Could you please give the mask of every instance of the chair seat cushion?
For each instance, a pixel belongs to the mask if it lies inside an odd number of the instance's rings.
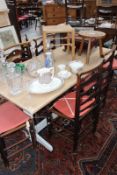
[[[73,92],[69,93],[63,97],[58,100],[54,105],[53,107],[58,111],[64,115],[68,118],[73,119],[75,116],[75,105],[76,99],[75,95],[76,97],[76,92]],[[89,106],[95,102],[95,99],[94,98],[92,99],[89,101],[88,101],[82,105],[80,106],[80,110],[86,109],[84,111],[80,112],[80,117],[84,116],[87,112],[88,113],[92,108]],[[88,96],[83,96],[82,98],[82,102],[90,97]]]
[[[117,69],[117,59],[115,58],[114,58],[112,66],[112,69],[115,70]]]
[[[26,20],[30,17],[27,15],[22,15],[24,16],[19,16],[18,19],[18,21]]]
[[[2,103],[4,104],[0,105],[0,134],[10,130],[16,127],[17,127],[22,124],[29,120],[29,117],[22,111],[16,106],[13,103],[9,102],[5,102],[7,103]]]

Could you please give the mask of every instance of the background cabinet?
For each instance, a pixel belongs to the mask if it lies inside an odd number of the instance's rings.
[[[66,20],[65,6],[64,5],[54,4],[47,4],[43,6],[43,16],[44,20],[46,23],[46,25],[54,25],[62,23],[64,23]],[[75,20],[76,18],[76,11],[73,9],[69,9],[68,14],[68,16],[72,16]]]
[[[95,17],[96,9],[96,0],[85,0],[86,10],[86,18],[88,18]]]
[[[43,6],[43,16],[44,20],[46,23],[46,25],[54,25],[62,23],[66,21],[66,16],[65,7],[64,3],[63,5],[55,4],[47,4]],[[86,6],[85,10],[85,14],[86,18],[94,17],[96,12],[96,0],[85,0],[85,6]],[[68,8],[68,16],[71,16],[73,20],[74,19],[77,19],[77,9],[72,8]]]
[[[55,25],[61,23],[63,23],[65,20],[65,10],[64,6],[56,4],[46,4],[48,5],[44,5],[43,8],[43,15],[44,21],[45,21],[47,25]]]

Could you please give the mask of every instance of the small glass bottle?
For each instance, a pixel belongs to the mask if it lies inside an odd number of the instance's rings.
[[[45,53],[45,67],[49,68],[52,67],[53,67],[53,62],[52,53],[53,52],[49,51]]]

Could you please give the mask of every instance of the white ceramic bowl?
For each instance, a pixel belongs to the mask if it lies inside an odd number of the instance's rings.
[[[71,61],[68,65],[71,69],[72,72],[76,74],[76,73],[82,69],[84,65],[81,61],[73,60],[75,61]]]
[[[65,64],[59,64],[58,67],[60,71],[65,70],[66,66]]]
[[[63,71],[58,72],[58,74],[57,74],[59,78],[66,79],[67,79],[71,76],[71,72],[70,72],[66,70],[61,70]]]

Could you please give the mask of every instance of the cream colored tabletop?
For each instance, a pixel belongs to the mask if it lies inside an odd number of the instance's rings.
[[[25,90],[18,95],[14,96],[10,94],[7,84],[4,82],[0,82],[0,94],[10,101],[17,105],[18,106],[32,115],[47,105],[51,102],[56,98],[58,97],[67,90],[71,87],[76,83],[76,76],[74,75],[72,75],[69,79],[65,80],[65,81],[62,87],[55,91],[49,93],[43,94],[35,94],[37,95],[31,94],[29,93],[25,87]],[[72,60],[71,55],[63,51],[63,48],[57,48],[57,49],[53,51],[53,54],[55,66],[55,70],[57,73],[57,65],[61,63],[65,63],[65,64]],[[93,62],[90,62],[90,64],[84,66],[83,71],[88,70],[91,68],[96,66],[101,63],[102,59],[103,58],[96,57],[97,53],[97,49],[95,49],[92,56],[94,57]],[[30,78],[30,77],[27,73],[25,76],[25,73],[23,79],[25,84],[29,82]],[[36,59],[40,59],[38,60],[44,61],[44,56],[43,54],[38,57],[34,58]],[[83,62],[83,55],[82,58],[76,56],[77,59],[81,59]],[[107,50],[104,51],[107,52]]]

